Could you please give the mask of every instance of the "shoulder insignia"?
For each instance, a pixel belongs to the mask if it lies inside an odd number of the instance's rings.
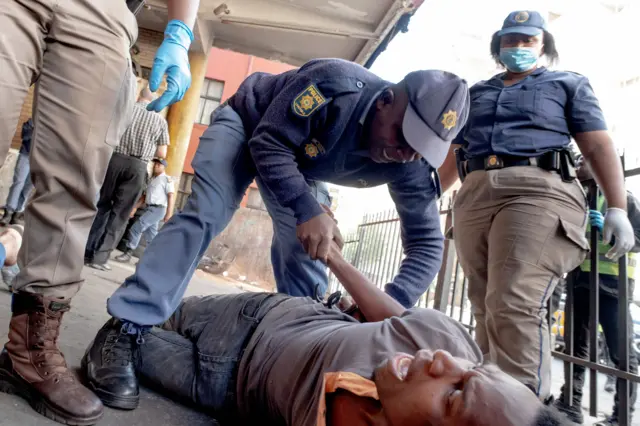
[[[323,105],[328,102],[322,93],[318,89],[315,84],[311,84],[295,98],[292,104],[292,108],[295,114],[301,117],[309,117],[318,109]]]

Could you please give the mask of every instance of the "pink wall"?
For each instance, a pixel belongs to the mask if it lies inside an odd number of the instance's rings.
[[[224,89],[222,99],[224,101],[234,94],[246,77],[256,72],[264,72],[277,74],[296,68],[287,64],[216,48],[212,48],[209,56],[206,74],[206,78],[218,80],[224,82]],[[206,125],[194,124],[189,146],[184,165],[184,172],[193,174],[191,163],[199,142],[200,138],[206,129]]]

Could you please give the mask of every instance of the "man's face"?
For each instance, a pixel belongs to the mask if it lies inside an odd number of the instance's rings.
[[[159,176],[161,174],[165,171],[165,166],[162,164],[158,162],[154,162],[153,167],[153,173],[155,176]]]
[[[409,145],[404,136],[402,128],[405,112],[409,102],[408,97],[404,89],[398,88],[398,90],[393,90],[389,89],[383,96],[376,101],[375,105],[376,111],[371,123],[368,145],[371,159],[378,163],[403,163],[418,160],[421,156],[413,150]]]
[[[445,351],[433,351],[421,350],[413,356],[400,353],[392,357],[375,371],[375,380],[385,418],[390,426],[484,426],[495,425],[508,426],[525,425],[532,421],[541,405],[534,393],[526,387],[493,365],[476,365],[467,360],[455,358]]]

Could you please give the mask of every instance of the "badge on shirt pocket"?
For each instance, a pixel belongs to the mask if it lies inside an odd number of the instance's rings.
[[[294,113],[299,116],[305,118],[310,116],[322,106],[328,102],[328,100],[320,91],[315,84],[311,84],[297,96],[293,99],[292,108]]]
[[[324,146],[315,138],[305,145],[304,149],[307,157],[313,159],[317,157],[326,153]]]

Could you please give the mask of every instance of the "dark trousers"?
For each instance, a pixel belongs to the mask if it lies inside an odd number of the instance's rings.
[[[611,361],[615,367],[619,368],[618,300],[616,296],[600,290],[599,303],[599,319],[608,348]],[[580,358],[587,359],[589,354],[589,310],[590,302],[589,291],[586,287],[576,286],[574,292],[574,302],[573,306],[574,314],[574,355]],[[585,376],[585,368],[574,364],[573,385],[573,406],[581,406]],[[638,373],[638,360],[632,346],[633,324],[630,314],[628,319],[629,327],[629,366],[631,372]],[[637,385],[631,381],[630,407],[633,412],[637,396]],[[619,396],[617,390],[614,402],[613,415],[617,418],[619,402]],[[562,389],[563,394],[566,383]]]
[[[147,174],[147,163],[134,157],[114,153],[109,163],[108,168],[97,206],[98,211],[91,228],[85,251],[85,263],[105,264],[108,260],[111,252],[116,246],[124,232],[131,212],[141,194]]]
[[[235,424],[233,418],[237,416],[236,389],[238,369],[245,348],[259,323],[270,310],[289,296],[273,293],[243,293],[239,294],[187,298],[181,303],[176,311],[161,328],[154,328],[145,335],[140,351],[139,374],[144,381],[153,388],[166,393],[173,398],[196,405],[216,416],[218,420]]]

